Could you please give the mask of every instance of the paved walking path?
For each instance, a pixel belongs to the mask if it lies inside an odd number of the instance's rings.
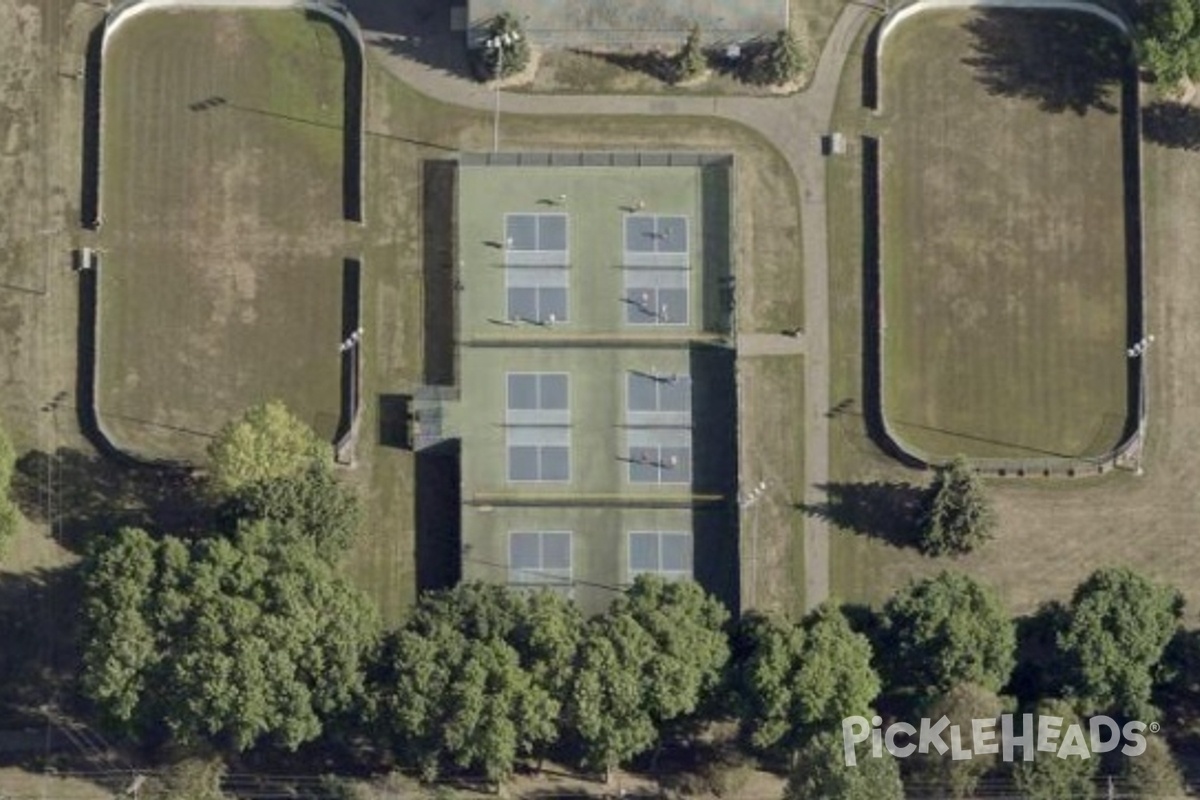
[[[753,97],[578,96],[501,93],[502,111],[546,115],[599,114],[650,115],[710,115],[733,120],[759,131],[782,153],[795,175],[801,191],[805,302],[805,338],[787,340],[805,354],[805,503],[816,504],[825,500],[819,487],[828,481],[829,347],[828,253],[825,166],[819,138],[828,131],[843,67],[858,34],[876,11],[868,6],[852,2],[847,4],[836,22],[822,52],[812,82],[804,92],[785,98]],[[489,111],[495,99],[490,88],[464,80],[442,69],[394,54],[404,50],[394,35],[373,28],[374,21],[360,16],[365,38],[393,74],[421,91],[442,101]],[[829,536],[827,522],[811,516],[805,522],[806,603],[810,608],[827,599],[829,592]],[[739,335],[739,342],[753,346],[760,342],[753,332]]]
[[[737,351],[739,357],[782,355],[802,355],[806,352],[805,342],[803,334],[792,335],[781,333],[744,333],[737,336]]]

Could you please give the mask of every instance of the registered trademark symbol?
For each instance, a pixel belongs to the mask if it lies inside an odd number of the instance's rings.
[[[1151,722],[1148,727],[1149,731],[1152,733],[1158,733],[1161,728],[1160,724],[1157,722]]]

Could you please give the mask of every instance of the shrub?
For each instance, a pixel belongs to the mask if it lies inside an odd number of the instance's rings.
[[[528,66],[531,55],[530,46],[518,19],[513,13],[506,12],[495,17],[486,29],[485,41],[483,45],[473,52],[472,66],[478,80],[483,81],[505,78],[521,72]],[[488,43],[499,41],[499,45],[489,46]]]

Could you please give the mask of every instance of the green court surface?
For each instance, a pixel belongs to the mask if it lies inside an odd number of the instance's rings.
[[[562,167],[556,166],[480,167],[464,166],[460,171],[459,257],[461,333],[463,340],[540,336],[544,332],[534,323],[551,322],[557,336],[615,333],[653,337],[680,337],[702,330],[718,333],[730,330],[729,310],[720,304],[720,282],[730,274],[727,170],[720,167]],[[535,289],[537,266],[566,266],[556,286],[566,287],[566,306],[538,316],[511,305],[506,290],[522,280]],[[667,271],[689,268],[683,285],[688,298],[656,302],[655,278],[632,297],[627,290],[638,284],[626,267],[631,262],[648,270],[656,265]],[[631,312],[630,299],[644,306],[640,315]],[[655,317],[664,304],[669,307],[661,319]]]
[[[473,165],[468,158],[459,178],[458,401],[447,409],[449,431],[462,440],[463,576],[512,583],[533,580],[568,586],[587,611],[600,610],[641,568],[704,579],[736,603],[736,528],[728,500],[736,485],[736,410],[732,348],[722,343],[733,326],[728,301],[728,184],[723,167]],[[653,537],[666,543],[661,554],[647,555]]]

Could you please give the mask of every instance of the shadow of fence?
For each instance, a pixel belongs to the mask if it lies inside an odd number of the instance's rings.
[[[353,342],[352,346],[344,347],[340,361],[340,414],[334,439],[334,449],[339,463],[353,463],[353,447],[357,436],[361,402],[362,362],[361,277],[362,265],[361,260],[348,258],[343,263],[342,310],[342,342]]]
[[[447,160],[428,160],[423,163],[421,205],[423,250],[425,371],[424,382],[429,385],[444,386],[457,386],[457,361],[455,349],[455,333],[458,310],[458,287],[461,280],[457,266],[456,248],[453,233],[456,229],[457,163]]]

